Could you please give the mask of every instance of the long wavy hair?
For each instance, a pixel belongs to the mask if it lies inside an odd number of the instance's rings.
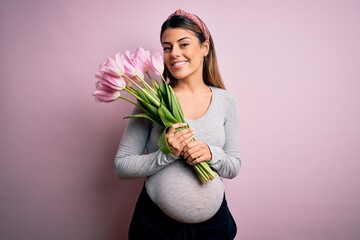
[[[219,71],[214,44],[214,43],[210,34],[209,40],[210,44],[209,48],[209,52],[205,58],[204,56],[203,67],[203,72],[202,74],[204,83],[207,85],[217,87],[225,90],[225,86],[223,82]],[[163,23],[161,29],[160,38],[160,42],[164,31],[168,28],[181,28],[189,30],[195,33],[195,34],[199,40],[200,44],[203,44],[206,40],[200,28],[190,19],[183,16],[174,15]],[[164,75],[165,79],[169,79],[169,84],[174,87],[177,83],[178,80],[174,77],[172,75],[168,69],[165,64]]]

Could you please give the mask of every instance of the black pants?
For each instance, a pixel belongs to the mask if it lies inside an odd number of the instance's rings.
[[[232,240],[235,238],[237,230],[236,224],[228,208],[225,196],[221,206],[216,214],[208,220],[204,222],[193,224],[188,224],[179,222],[169,217],[164,213],[161,210],[149,197],[144,186],[137,202],[130,226],[129,233],[129,239],[132,240],[207,240]]]

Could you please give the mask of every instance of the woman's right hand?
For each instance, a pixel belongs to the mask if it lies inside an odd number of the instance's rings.
[[[188,128],[176,131],[177,128],[179,128],[183,127],[187,125],[187,123],[177,123],[172,125],[171,125],[166,134],[166,139],[169,146],[172,152],[170,153],[176,158],[180,157],[182,151],[185,146],[192,141],[194,133],[192,128]]]

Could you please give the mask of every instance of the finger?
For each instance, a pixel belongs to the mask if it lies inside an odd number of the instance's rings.
[[[200,163],[201,158],[199,158],[201,157],[197,158],[191,161],[187,161],[188,164],[190,165],[194,165],[198,163]]]
[[[203,161],[204,161],[203,156],[200,156],[198,157],[193,158],[195,159],[189,160],[186,162],[190,165],[194,165],[199,163]]]
[[[183,151],[184,155],[184,156],[188,157],[198,151],[199,151],[200,147],[199,146],[199,141],[191,141],[189,142],[188,142],[186,146],[185,146]]]
[[[196,153],[197,155],[194,154],[194,155],[188,157],[186,160],[188,164],[193,165],[197,164],[201,162],[210,161],[211,157],[211,155],[207,153]]]
[[[167,136],[170,141],[170,138],[172,142],[182,144],[184,142],[188,143],[189,142],[193,139],[194,135],[194,133],[193,129],[183,129],[185,130],[181,130],[172,135],[170,134]]]
[[[193,141],[193,137],[190,137],[186,139],[181,143],[181,149],[182,147],[181,152],[182,150],[182,155],[186,154],[186,157],[183,158],[185,158],[188,157],[189,153],[188,155],[187,148],[187,144],[192,141]]]
[[[175,136],[179,138],[184,135],[183,140],[185,136],[186,138],[190,133],[190,135],[194,135],[194,130],[193,128],[185,127],[186,128],[182,127],[184,128],[177,128],[174,133]]]
[[[201,156],[201,159],[197,161],[209,161],[211,158],[211,153],[209,148],[208,145],[200,141],[195,142],[197,143],[192,142],[188,144],[183,149],[183,158],[190,162]]]
[[[168,138],[168,141],[169,147],[173,155],[179,156],[182,153],[183,149],[187,144],[193,140],[193,135],[191,131],[186,134],[183,134],[179,137],[176,136],[178,135],[174,135]]]
[[[177,128],[183,127],[187,125],[187,123],[177,123],[172,125],[171,125],[169,129],[168,128],[168,133],[176,134],[175,133]]]
[[[187,146],[189,150],[190,149],[191,149],[199,145],[200,143],[200,141],[191,141],[193,142],[189,142]]]
[[[184,124],[182,123],[175,123],[177,124],[173,124],[168,130],[165,135],[168,141],[170,139],[168,138],[174,137],[177,132],[182,132],[180,131],[176,131],[176,128],[174,127],[181,126]],[[185,125],[186,127],[186,123],[184,123]],[[178,135],[179,137],[179,134]]]
[[[182,153],[184,157],[185,158],[189,157],[190,154],[192,154],[200,149],[199,147],[200,141],[196,141],[192,136],[191,139],[189,139],[183,142],[186,144],[183,148]]]
[[[186,143],[191,142],[192,138],[193,140],[194,134],[193,130],[190,130],[186,129],[186,131],[181,131],[181,133],[177,133],[173,136],[181,143],[186,142]]]

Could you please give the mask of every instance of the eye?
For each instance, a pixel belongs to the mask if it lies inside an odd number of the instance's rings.
[[[180,46],[184,48],[185,47],[189,45],[189,43],[182,43]]]
[[[169,46],[164,46],[163,49],[164,52],[170,52],[171,51],[171,47]]]

